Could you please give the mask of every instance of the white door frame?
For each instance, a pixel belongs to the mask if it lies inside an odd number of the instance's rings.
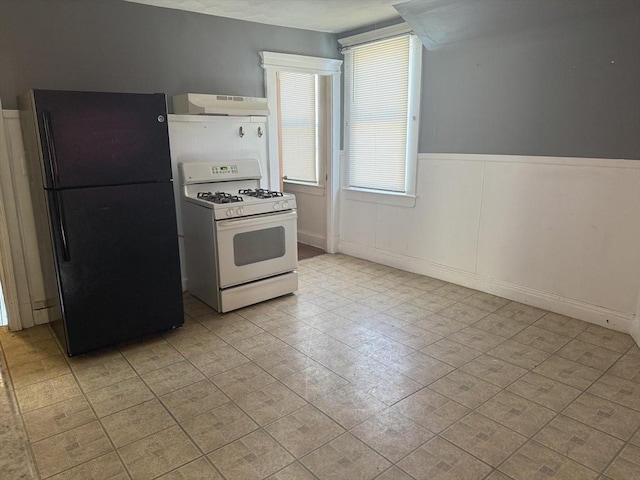
[[[269,178],[272,189],[279,185],[281,173],[279,169],[279,152],[277,106],[277,81],[276,76],[278,71],[301,72],[320,75],[329,77],[329,93],[327,101],[327,110],[329,114],[329,132],[327,139],[326,151],[330,154],[325,166],[326,178],[325,184],[326,200],[326,252],[331,253],[336,253],[338,244],[338,200],[340,177],[339,159],[340,139],[340,81],[342,60],[262,51],[260,55],[262,59],[261,64],[265,71],[265,91],[270,114],[267,120],[267,124],[270,134],[268,138],[269,168]]]
[[[11,331],[21,330],[22,327],[16,281],[10,245],[7,216],[5,208],[5,204],[10,203],[3,200],[9,196],[13,196],[13,191],[3,191],[2,183],[0,181],[0,280],[2,287],[8,321],[8,326]],[[8,140],[5,128],[1,100],[0,101],[0,177],[11,180],[12,176],[9,167],[10,158]]]
[[[634,339],[639,348],[640,346],[640,289],[638,295],[638,300],[635,317],[632,323],[631,335]]]

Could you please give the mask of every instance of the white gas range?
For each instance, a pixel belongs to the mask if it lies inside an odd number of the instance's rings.
[[[255,158],[206,163],[180,163],[178,167],[182,186],[182,213],[188,285],[189,292],[219,312],[226,312],[286,294],[297,290],[297,217],[295,196],[289,194],[260,189],[261,172],[259,163]]]

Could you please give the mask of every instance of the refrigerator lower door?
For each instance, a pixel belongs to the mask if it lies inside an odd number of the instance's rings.
[[[52,191],[48,193],[61,307],[63,315],[64,337],[68,354],[73,355],[97,348],[180,325],[184,322],[176,221],[172,183],[158,183]]]

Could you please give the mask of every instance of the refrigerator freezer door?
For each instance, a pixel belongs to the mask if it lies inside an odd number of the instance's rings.
[[[51,189],[125,184],[171,180],[171,173],[166,104],[165,94],[135,94],[33,90],[33,97],[44,164],[44,188]]]
[[[67,351],[71,355],[184,324],[182,294],[174,202],[171,182],[149,184],[48,191],[61,305],[63,312]]]

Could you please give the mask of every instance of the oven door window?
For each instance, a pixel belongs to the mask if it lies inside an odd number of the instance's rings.
[[[282,257],[286,254],[285,228],[280,226],[270,228],[240,233],[234,235],[233,240],[233,246],[234,262],[236,266],[242,266]]]

